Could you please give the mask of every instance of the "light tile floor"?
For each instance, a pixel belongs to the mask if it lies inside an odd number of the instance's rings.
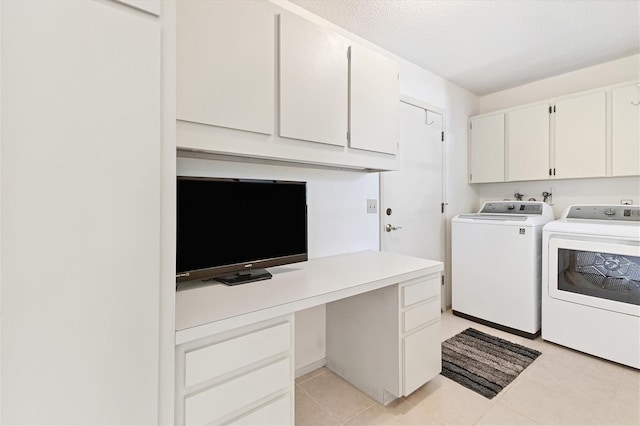
[[[490,400],[440,375],[406,398],[397,399],[386,407],[377,403],[325,367],[296,379],[295,425],[553,425],[640,425],[640,371],[629,368],[537,339],[529,340],[454,316],[449,311],[442,314],[442,340],[447,339],[469,327],[539,350],[543,354],[497,396]]]

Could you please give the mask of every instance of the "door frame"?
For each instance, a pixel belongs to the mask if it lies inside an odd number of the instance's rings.
[[[443,144],[441,163],[442,161],[441,192],[441,201],[443,204],[444,210],[441,215],[441,224],[440,247],[442,259],[441,261],[446,264],[447,253],[446,248],[446,214],[448,202],[447,203],[446,180],[446,148]],[[399,102],[407,104],[424,110],[427,112],[431,111],[442,116],[442,130],[444,136],[446,133],[446,129],[445,110],[437,106],[406,95],[401,94]],[[379,246],[382,251],[384,227],[383,221],[384,213],[382,209],[384,197],[382,181],[382,173],[379,173],[379,197],[380,201],[379,222]],[[446,279],[443,278],[441,288],[441,310],[446,311],[446,298],[444,294]],[[446,269],[441,273],[445,274]]]

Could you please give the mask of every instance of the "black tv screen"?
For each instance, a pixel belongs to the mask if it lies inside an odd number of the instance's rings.
[[[307,260],[307,211],[305,182],[193,177],[179,176],[177,182],[177,282],[226,276],[232,284],[271,277],[266,271],[259,272],[263,268]]]

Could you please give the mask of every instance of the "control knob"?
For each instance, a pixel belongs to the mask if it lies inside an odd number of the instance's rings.
[[[612,208],[608,208],[603,211],[603,213],[607,216],[614,216],[616,214],[616,210]]]

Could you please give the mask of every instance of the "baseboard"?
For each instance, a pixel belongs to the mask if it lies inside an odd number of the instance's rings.
[[[323,358],[319,360],[304,366],[296,369],[295,372],[295,378],[297,378],[315,370],[319,368],[324,367],[327,363],[327,362],[326,358]]]
[[[530,339],[534,339],[541,334],[541,330],[539,329],[534,333],[529,332],[517,329],[499,324],[470,315],[454,310],[452,310],[453,315],[473,321],[493,328],[513,334]]]

